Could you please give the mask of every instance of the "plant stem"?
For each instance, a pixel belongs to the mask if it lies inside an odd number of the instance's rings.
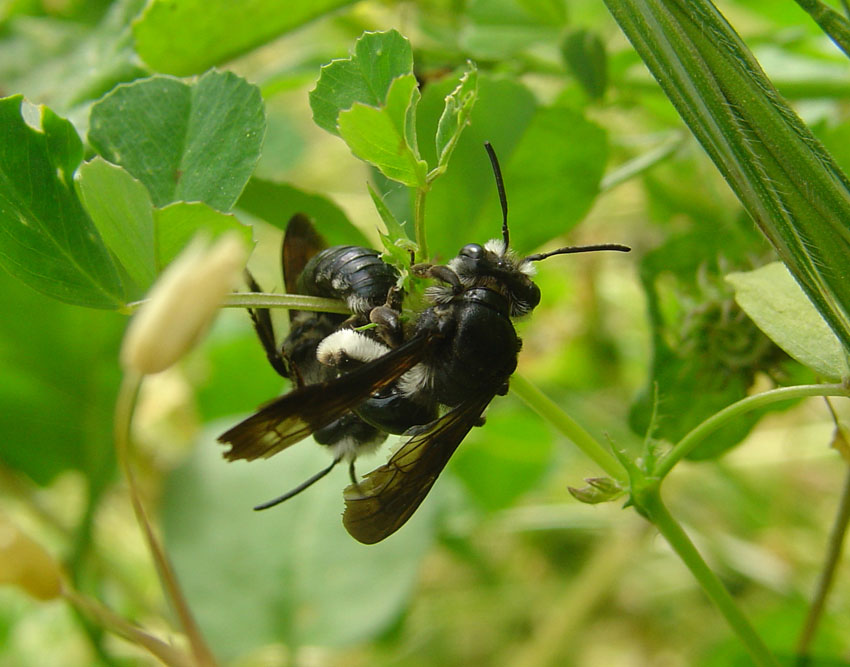
[[[614,188],[618,185],[631,179],[666,159],[682,146],[686,138],[684,134],[677,132],[674,137],[669,138],[657,147],[628,161],[605,175],[600,182],[599,187],[600,192],[604,192]]]
[[[130,437],[130,429],[136,402],[141,385],[141,376],[127,371],[122,381],[116,403],[114,433],[118,461],[127,482],[131,501],[137,522],[142,530],[145,537],[167,598],[172,603],[190,644],[195,664],[199,667],[210,667],[216,664],[215,659],[206,644],[194,619],[180,587],[177,577],[153,529],[145,511],[129,459]]]
[[[343,301],[333,299],[295,294],[282,294],[251,292],[239,292],[227,296],[222,303],[223,307],[239,308],[244,307],[260,308],[265,307],[294,309],[299,310],[347,314],[351,312]]]
[[[850,467],[848,467],[836,517],[830,534],[825,562],[821,571],[813,600],[802,631],[797,643],[796,651],[798,663],[804,664],[808,656],[809,647],[813,639],[823,611],[826,600],[834,580],[836,569],[841,557],[845,537],[850,519]]]
[[[697,580],[703,590],[715,605],[744,644],[756,665],[776,667],[778,663],[739,608],[720,580],[707,565],[681,526],[671,515],[662,501],[657,484],[641,492],[635,502],[655,525]]]
[[[519,373],[511,377],[511,390],[532,409],[568,438],[583,452],[610,476],[625,484],[626,478],[625,471],[616,459],[594,438],[541,391]]]
[[[688,455],[702,440],[735,417],[776,402],[812,396],[850,396],[850,389],[842,384],[819,384],[778,388],[739,400],[716,413],[694,428],[675,445],[672,450],[659,460],[652,473],[656,477],[663,479],[681,459]]]
[[[189,657],[174,647],[140,629],[97,601],[82,595],[70,588],[65,588],[62,593],[63,597],[72,604],[74,608],[89,617],[96,620],[99,626],[146,649],[166,665],[170,667],[192,667],[193,664]]]
[[[426,188],[417,188],[415,196],[414,207],[414,225],[416,241],[418,248],[418,259],[422,262],[427,262],[429,258],[427,247],[425,224],[424,215],[425,217],[425,200],[427,192]]]

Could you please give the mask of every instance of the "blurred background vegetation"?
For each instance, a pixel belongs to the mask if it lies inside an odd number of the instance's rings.
[[[299,197],[321,195],[329,215],[347,217],[376,248],[380,223],[365,185],[372,181],[400,219],[411,219],[408,195],[355,158],[343,142],[313,124],[308,99],[322,64],[347,55],[362,31],[395,28],[410,39],[422,94],[417,127],[425,138],[467,58],[480,68],[479,100],[448,171],[428,196],[426,218],[434,254],[446,261],[461,245],[497,236],[501,218],[483,143],[488,138],[504,158],[513,234],[523,252],[544,245],[619,242],[635,248],[630,256],[589,255],[549,260],[538,267],[543,303],[519,329],[524,342],[519,369],[592,434],[639,452],[658,390],[662,416],[652,437],[672,443],[715,411],[756,390],[815,379],[762,334],[736,305],[724,275],[772,261],[772,252],[599,1],[469,0],[274,2],[195,4],[120,0],[18,0],[0,4],[0,92],[46,104],[85,134],[89,106],[117,83],[159,72],[188,77],[214,66],[233,71],[261,88],[267,114],[265,145],[249,193],[268,181],[285,184]],[[427,501],[402,531],[374,548],[354,543],[339,523],[346,473],[341,469],[282,507],[257,515],[250,507],[292,487],[328,462],[320,449],[306,442],[266,462],[226,464],[214,437],[285,387],[268,365],[244,311],[223,311],[209,336],[181,365],[145,382],[135,423],[136,470],[201,628],[222,663],[238,665],[748,665],[747,655],[687,571],[648,523],[618,502],[584,506],[566,492],[602,472],[513,395],[494,400],[485,425],[468,436]],[[120,376],[117,353],[127,316],[58,303],[0,271],[0,498],[4,515],[62,562],[76,588],[163,638],[181,641],[116,468],[111,438],[112,412]],[[834,420],[823,399],[810,399],[729,426],[676,469],[664,489],[671,508],[777,656],[791,656],[810,604],[847,467],[831,444]],[[794,1],[729,0],[717,3],[779,89],[846,171],[850,165],[850,80],[846,59]],[[40,602],[13,588],[0,588],[0,665],[152,664],[153,658],[57,601]],[[814,645],[812,665],[850,662],[850,583],[845,568],[838,576]],[[257,245],[249,265],[265,288],[282,291],[278,260],[280,229],[258,207],[259,195],[236,215],[253,226]],[[551,126],[573,128],[568,144],[551,144]],[[362,472],[386,460],[381,452],[361,465]]]

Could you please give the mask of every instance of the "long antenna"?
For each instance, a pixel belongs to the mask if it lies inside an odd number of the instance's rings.
[[[523,261],[539,261],[555,255],[600,251],[609,251],[630,252],[631,248],[621,244],[612,244],[602,244],[582,246],[569,246],[560,248],[549,252],[536,254],[527,256]]]
[[[509,234],[507,218],[508,214],[507,200],[500,166],[495,151],[488,140],[484,145],[490,159],[495,178],[503,216],[502,233],[506,251],[509,246]]]
[[[295,488],[276,498],[258,505],[253,508],[256,511],[264,510],[277,505],[293,497],[306,489],[329,473],[342,458],[336,458],[328,467],[320,471]]]

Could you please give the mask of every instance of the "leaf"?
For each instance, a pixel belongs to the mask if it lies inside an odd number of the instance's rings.
[[[154,243],[153,205],[146,188],[123,169],[97,157],[83,164],[77,175],[77,184],[83,204],[104,240],[136,285],[144,291],[154,280],[156,273],[156,261]]]
[[[607,85],[607,55],[601,39],[596,33],[583,29],[571,31],[564,40],[561,46],[561,54],[570,71],[579,82],[589,97],[597,100],[603,98]]]
[[[478,72],[474,64],[469,62],[467,71],[463,73],[457,87],[445,98],[445,108],[438,122],[435,140],[436,140],[437,168],[445,169],[457,142],[464,128],[468,124],[471,112],[477,98]]]
[[[311,218],[329,245],[341,245],[345,244],[367,246],[369,242],[360,230],[352,224],[342,209],[324,196],[303,191],[291,185],[252,178],[246,187],[237,203],[238,208],[284,231],[289,220],[295,213],[302,213]]]
[[[351,108],[356,102],[377,108],[385,103],[392,82],[397,78],[413,73],[413,55],[408,40],[394,29],[386,32],[366,32],[356,41],[354,54],[346,59],[337,59],[322,67],[320,76],[315,88],[309,94],[310,104],[316,124],[331,133],[338,134],[337,121],[340,112]]]
[[[154,212],[154,218],[156,226],[157,250],[158,265],[163,268],[175,258],[197,232],[202,231],[215,238],[228,231],[237,231],[247,247],[253,247],[251,228],[242,224],[234,215],[221,213],[200,202],[177,202]]]
[[[228,658],[269,643],[282,642],[291,645],[341,646],[376,636],[400,616],[415,587],[422,558],[434,540],[434,511],[438,488],[402,531],[378,545],[364,546],[352,539],[341,526],[342,489],[349,481],[343,465],[308,490],[277,508],[255,513],[250,507],[292,488],[328,463],[328,454],[309,440],[268,461],[228,464],[221,458],[221,446],[210,436],[202,441],[191,458],[171,475],[166,487],[163,520],[167,547],[196,618],[217,655]],[[360,465],[364,470],[376,464],[372,459]]]
[[[104,158],[123,167],[147,187],[157,207],[176,201],[202,201],[222,211],[228,211],[236,201],[258,161],[265,128],[265,116],[259,89],[234,74],[210,71],[191,85],[170,77],[158,76],[119,86],[91,108],[89,141]]]
[[[79,22],[47,16],[29,16],[3,23],[3,36],[4,58],[0,59],[0,79],[5,90],[23,93],[27,99],[36,100],[63,114],[76,112],[81,104],[104,95],[116,85],[148,74],[139,62],[130,38],[130,24],[145,4],[145,0],[114,0],[97,25],[89,28]]]
[[[729,274],[726,279],[735,288],[735,300],[761,330],[792,357],[826,378],[837,380],[849,377],[847,359],[840,342],[795,281],[782,262],[774,262],[753,271]]]
[[[419,158],[415,134],[415,121],[412,116],[420,96],[415,75],[409,74],[395,79],[390,86],[384,106],[377,108],[357,102],[350,109],[339,112],[338,127],[340,135],[346,142],[356,156],[378,168],[385,176],[411,187],[424,187],[426,183],[427,164]]]
[[[246,0],[236,3],[225,0],[153,0],[133,27],[137,52],[153,70],[182,76],[202,72],[213,66],[226,62],[339,7],[351,4],[352,0],[292,0],[283,7],[276,0]]]
[[[479,99],[472,111],[469,125],[458,142],[447,171],[434,182],[427,199],[426,222],[430,249],[444,258],[454,256],[458,248],[471,241],[481,242],[499,236],[501,214],[492,169],[483,146],[485,141],[491,141],[501,163],[508,202],[512,246],[519,252],[529,252],[545,242],[564,235],[581,220],[595,200],[607,158],[607,138],[603,130],[576,111],[562,107],[538,107],[529,90],[517,82],[481,74],[479,78]],[[427,88],[420,109],[420,135],[429,135],[438,121],[446,91],[455,87],[455,80]],[[422,155],[430,163],[432,155]]]
[[[850,266],[850,233],[845,222],[850,216],[850,182],[812,133],[776,91],[745,44],[708,0],[657,0],[606,0],[607,6],[678,111],[747,210],[846,349],[850,350],[850,282],[846,279]]]
[[[502,406],[505,408],[489,412],[484,427],[480,429],[473,429],[454,455],[450,464],[451,469],[460,479],[480,506],[489,511],[496,511],[510,506],[523,494],[534,488],[550,466],[553,449],[553,437],[542,421],[525,408]]]
[[[82,144],[71,123],[57,116],[47,107],[38,107],[38,127],[30,126],[22,116],[22,96],[0,99],[0,265],[27,285],[54,298],[70,303],[97,308],[119,308],[125,301],[124,289],[116,269],[95,227],[83,208],[73,186],[74,173],[82,160]]]
[[[115,397],[120,379],[117,354],[126,319],[115,312],[90,310],[68,305],[34,292],[0,271],[0,311],[8,315],[0,319],[0,366],[4,371],[0,387],[0,460],[3,466],[21,472],[40,485],[47,485],[63,472],[75,470],[84,472],[92,495],[96,496],[105,484],[114,481],[114,451],[111,428]]]

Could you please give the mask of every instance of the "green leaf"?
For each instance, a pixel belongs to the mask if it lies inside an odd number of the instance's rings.
[[[354,54],[349,58],[335,60],[323,67],[315,89],[310,92],[309,97],[314,119],[317,125],[334,134],[338,134],[337,121],[340,112],[349,109],[357,102],[376,108],[384,105],[392,82],[397,78],[413,73],[413,57],[409,41],[394,29],[386,32],[366,32],[356,41]]]
[[[341,524],[342,490],[349,480],[343,465],[302,494],[269,511],[253,512],[252,506],[289,490],[329,463],[328,453],[308,439],[269,461],[226,463],[221,456],[222,448],[211,435],[200,443],[192,457],[169,477],[166,489],[163,520],[167,547],[196,618],[218,656],[229,658],[273,642],[297,646],[341,646],[376,636],[400,616],[418,581],[421,561],[434,539],[434,513],[440,497],[438,485],[404,528],[382,543],[364,547],[348,535]],[[377,465],[376,460],[357,461],[364,470]]]
[[[534,488],[549,467],[552,459],[553,438],[551,433],[537,416],[523,407],[514,406],[489,413],[484,428],[473,429],[453,457],[450,466],[480,506],[489,511],[494,511],[511,506],[522,494]]]
[[[163,267],[170,263],[199,231],[205,233],[214,238],[228,231],[235,231],[240,235],[248,248],[253,246],[251,228],[241,223],[234,215],[221,213],[200,202],[178,202],[154,211],[156,230],[158,266]]]
[[[137,52],[153,70],[182,76],[198,73],[234,58],[339,7],[351,4],[352,0],[292,0],[283,7],[276,0],[246,0],[236,3],[225,0],[153,0],[133,27]]]
[[[356,156],[373,165],[389,178],[400,182],[411,187],[422,187],[426,185],[427,164],[419,158],[415,132],[414,111],[420,96],[416,79],[413,73],[394,79],[388,91],[385,105],[377,108],[357,102],[350,109],[339,112],[338,127],[340,135],[346,142]]]
[[[92,107],[88,141],[108,160],[122,166],[147,187],[157,207],[176,201],[201,201],[225,212],[232,207],[248,180],[258,160],[265,130],[265,118],[262,100],[258,89],[232,73],[210,71],[191,85],[170,77],[157,76],[120,86]]]
[[[468,124],[471,112],[477,98],[478,74],[476,66],[470,62],[467,70],[461,77],[458,86],[445,98],[445,107],[437,126],[436,139],[437,168],[445,169],[457,142],[464,128]]]
[[[847,359],[840,342],[783,264],[779,262],[774,262],[753,271],[728,274],[727,279],[735,289],[735,299],[741,307],[760,328],[767,335],[793,358],[830,380],[849,378]]]
[[[37,127],[29,125],[22,115],[22,96],[0,99],[0,265],[27,285],[52,297],[73,304],[99,308],[117,308],[124,304],[124,289],[115,266],[94,225],[87,215],[74,189],[74,174],[82,159],[82,144],[71,123],[57,116],[47,107],[38,107]]]
[[[36,100],[63,114],[77,112],[80,104],[101,97],[119,83],[147,75],[147,70],[143,69],[133,48],[129,25],[145,4],[145,0],[114,0],[98,25],[89,28],[75,21],[44,16],[27,16],[3,24],[2,41],[4,56],[0,61],[0,79],[5,90],[21,93],[28,99]]]
[[[792,109],[782,100],[746,46],[710,2],[702,0],[605,0],[608,7],[678,111],[752,217],[846,349],[850,350],[850,237],[846,222],[850,217],[850,182]]]
[[[406,268],[410,265],[411,252],[415,254],[419,247],[408,236],[402,224],[398,222],[393,213],[370,184],[366,185],[376,209],[385,225],[388,233],[379,233],[384,249],[383,258],[399,269],[402,286],[407,290],[407,280],[408,276]]]
[[[146,289],[153,281],[156,274],[156,261],[154,243],[153,205],[146,188],[123,169],[96,157],[91,161],[83,164],[77,175],[77,182],[82,202],[98,230],[112,252],[139,288]]]
[[[40,485],[47,485],[62,473],[71,470],[84,471],[90,493],[96,495],[105,484],[114,481],[115,468],[112,429],[114,402],[120,380],[117,356],[127,318],[115,312],[90,310],[68,305],[34,292],[0,271],[0,311],[6,315],[0,319],[0,366],[4,370],[0,386],[0,460],[4,467],[21,472]]]
[[[552,239],[562,236],[581,220],[595,200],[607,158],[607,138],[603,130],[576,111],[562,107],[538,107],[531,92],[516,81],[480,74],[479,79],[479,99],[472,111],[469,125],[458,142],[447,170],[432,186],[427,198],[426,219],[430,251],[444,258],[454,256],[460,246],[473,241],[481,242],[499,236],[501,214],[492,169],[483,146],[485,141],[491,141],[501,163],[508,202],[512,246],[519,252],[527,252]],[[445,95],[457,85],[457,79],[426,88],[420,108],[419,134],[430,137],[442,111]],[[422,155],[430,163],[432,155]]]
[[[597,100],[603,98],[607,85],[607,55],[602,41],[596,33],[582,29],[570,32],[564,40],[561,47],[561,54],[570,71],[576,78],[589,97]]]
[[[265,221],[283,231],[291,217],[297,213],[303,213],[313,220],[316,226],[329,245],[341,245],[345,244],[367,246],[369,242],[360,230],[352,224],[342,209],[324,196],[305,192],[288,184],[278,183],[252,178],[246,187],[237,203],[237,208]]]

